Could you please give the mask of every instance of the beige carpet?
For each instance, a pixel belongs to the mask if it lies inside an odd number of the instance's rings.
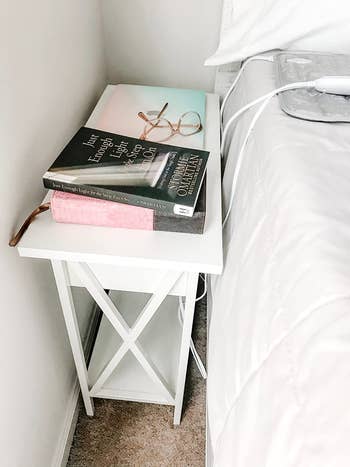
[[[91,418],[86,416],[83,407],[81,407],[78,422],[68,463],[68,467],[108,467],[112,466],[159,467],[171,466],[178,467],[201,467],[205,465],[205,384],[191,356],[187,378],[183,414],[181,426],[174,428],[172,424],[173,414],[173,407],[151,404],[95,399],[95,416]],[[197,349],[205,362],[206,324],[206,305],[204,299],[197,304],[193,334]]]

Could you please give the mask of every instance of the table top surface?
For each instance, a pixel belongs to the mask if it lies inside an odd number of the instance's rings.
[[[222,255],[221,200],[220,135],[219,98],[213,94],[206,94],[205,150],[211,151],[207,167],[207,208],[205,228],[203,235],[183,233],[133,230],[81,225],[56,223],[52,218],[50,212],[42,213],[29,228],[18,245],[19,254],[24,257],[43,258],[53,260],[60,260],[112,264],[139,267],[200,272],[215,274],[221,274],[223,263]],[[98,117],[114,90],[114,86],[108,85],[85,126],[95,127]]]

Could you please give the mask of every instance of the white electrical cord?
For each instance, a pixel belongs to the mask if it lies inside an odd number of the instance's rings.
[[[223,228],[225,227],[231,211],[239,174],[246,145],[250,135],[253,130],[256,123],[271,99],[278,94],[285,91],[306,88],[313,88],[320,92],[324,93],[347,96],[350,96],[350,76],[325,76],[313,81],[298,82],[285,85],[278,88],[258,98],[244,106],[239,110],[230,118],[225,126],[222,137],[221,150],[221,156],[223,153],[228,132],[234,121],[246,111],[252,107],[262,102],[261,106],[255,114],[249,127],[238,156],[231,191],[229,206],[223,222]]]
[[[196,349],[193,341],[191,337],[190,344],[190,349],[194,358],[194,359],[203,379],[207,379],[207,373],[203,363]],[[179,297],[179,302],[178,317],[181,325],[183,325],[183,319],[185,311],[184,303],[183,302],[182,297]],[[204,290],[201,296],[196,298],[196,302],[200,300],[206,295],[207,291],[207,278],[205,274],[204,277],[200,274],[201,279],[204,281]]]
[[[222,122],[223,115],[228,99],[238,83],[246,67],[249,63],[253,61],[258,60],[273,62],[273,55],[258,55],[249,58],[243,62],[241,67],[237,75],[223,99],[220,110],[221,120]]]
[[[253,130],[256,123],[259,118],[272,98],[274,96],[268,96],[255,114],[249,127],[246,136],[239,152],[236,165],[233,179],[232,184],[230,199],[229,206],[226,213],[222,226],[224,228],[229,217],[233,204],[234,197],[236,189],[238,177],[240,171],[241,165],[243,159],[244,151],[250,135]]]
[[[207,293],[207,275],[205,274],[200,273],[199,275],[202,280],[203,280],[204,286],[204,290],[201,296],[196,298],[195,302],[197,302],[201,300]]]
[[[272,98],[279,93],[289,90],[296,89],[314,87],[315,82],[311,81],[306,82],[292,83],[278,88],[254,100],[243,107],[230,118],[225,127],[222,138],[221,150],[221,154],[223,154],[225,143],[229,128],[237,118],[250,108],[262,102],[262,104],[254,116],[248,130],[238,155],[233,179],[230,198],[229,206],[223,222],[223,228],[225,227],[231,211],[237,184],[238,177],[243,159],[244,151],[250,135],[254,128],[259,118]]]
[[[225,96],[222,103],[220,112],[221,116],[221,123],[224,110],[228,99],[231,94],[236,86],[243,72],[246,67],[251,61],[256,60],[273,61],[273,56],[263,56],[256,56],[249,58],[244,62],[235,79]],[[195,347],[192,337],[190,343],[190,348],[194,358],[197,366],[204,380],[207,378],[207,373],[203,363]],[[183,301],[181,296],[179,298],[179,302],[178,317],[181,325],[183,325],[183,318],[185,310]],[[204,281],[204,290],[202,294],[194,300],[197,302],[203,298],[207,293],[207,277],[204,273],[204,277],[200,274],[201,279]]]
[[[315,81],[306,81],[304,82],[300,82],[288,84],[280,87],[262,96],[247,104],[240,109],[230,118],[226,124],[222,135],[221,150],[221,154],[223,154],[224,149],[228,132],[235,120],[252,107],[267,99],[269,99],[274,96],[281,92],[302,88],[310,88],[315,86]]]

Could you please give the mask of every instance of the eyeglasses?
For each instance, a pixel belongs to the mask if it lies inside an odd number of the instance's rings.
[[[201,118],[198,112],[192,111],[188,111],[181,115],[177,123],[173,123],[162,116],[168,106],[168,103],[166,103],[156,117],[150,118],[143,112],[139,112],[138,116],[146,122],[142,133],[140,137],[141,140],[150,140],[156,142],[163,142],[178,134],[182,136],[190,136],[200,132],[203,128],[201,121]]]

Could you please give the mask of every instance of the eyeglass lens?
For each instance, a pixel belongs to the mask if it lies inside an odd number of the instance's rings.
[[[180,119],[179,132],[181,135],[186,136],[192,135],[200,131],[201,127],[201,122],[199,114],[195,112],[191,111],[182,115]]]
[[[147,139],[157,142],[160,142],[165,140],[172,136],[173,132],[170,124],[167,120],[163,119],[152,119],[147,122],[145,126],[145,134]]]

